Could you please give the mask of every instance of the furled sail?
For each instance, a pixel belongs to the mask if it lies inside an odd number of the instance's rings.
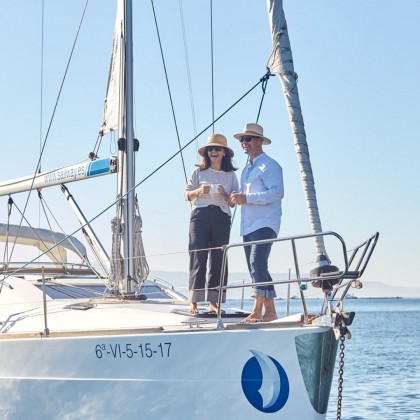
[[[122,80],[123,78],[121,73],[122,65],[122,48],[124,28],[124,11],[123,2],[119,1],[117,8],[117,13],[114,30],[114,34],[112,52],[108,81],[101,126],[101,132],[105,134],[118,129],[119,122],[120,90],[123,85]]]
[[[297,79],[298,77],[294,70],[293,60],[291,48],[287,29],[287,25],[283,8],[282,0],[267,0],[267,4],[272,37],[272,43],[273,47],[271,56],[268,65],[270,72],[278,74],[282,84],[292,130],[294,138],[295,150],[297,155],[301,176],[309,217],[311,229],[313,233],[317,233],[322,232],[321,222],[318,209],[314,179],[311,166],[309,152],[303,118],[298,94]],[[326,255],[324,243],[322,236],[315,238],[318,255]]]

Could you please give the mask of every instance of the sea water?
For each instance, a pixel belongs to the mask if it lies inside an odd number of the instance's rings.
[[[420,299],[399,298],[401,299],[345,299],[345,309],[356,313],[353,323],[349,328],[353,338],[345,340],[343,385],[341,419],[345,420],[374,419],[399,419],[403,420],[420,419]],[[340,349],[338,349],[327,419],[337,419],[338,360]],[[315,299],[307,301],[309,313],[319,311],[321,302]],[[290,313],[296,313],[301,307],[300,300],[290,300]],[[279,315],[285,315],[286,303],[283,299],[275,303]],[[252,301],[246,299],[244,309],[250,309]],[[239,301],[226,302],[226,307],[233,303],[237,306]]]
[[[351,299],[346,302],[346,309],[356,311],[356,316],[350,329],[353,338],[345,341],[344,374],[342,410],[342,419],[420,419],[420,364],[419,360],[420,306],[420,299]],[[338,369],[336,365],[335,374],[327,418],[332,419],[336,418],[337,391],[337,379]]]

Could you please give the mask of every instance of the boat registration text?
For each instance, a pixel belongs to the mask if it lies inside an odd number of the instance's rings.
[[[121,359],[124,358],[169,358],[170,354],[171,342],[164,342],[156,345],[149,343],[128,343],[122,344],[118,343],[114,344],[109,343],[107,344],[97,344],[95,347],[95,354],[98,359],[107,358]]]

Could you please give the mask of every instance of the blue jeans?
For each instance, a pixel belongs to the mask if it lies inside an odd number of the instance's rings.
[[[254,283],[273,281],[268,271],[268,259],[271,249],[272,243],[267,244],[251,245],[244,247],[248,268],[251,276]],[[269,239],[273,239],[277,237],[276,233],[270,228],[266,227],[257,230],[247,235],[244,235],[243,240],[245,242],[255,241]],[[275,298],[276,295],[273,284],[268,286],[254,286],[252,292],[252,297],[262,296],[266,298]]]

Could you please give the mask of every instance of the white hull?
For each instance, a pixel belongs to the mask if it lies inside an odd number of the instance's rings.
[[[241,379],[245,365],[253,356],[251,350],[266,354],[280,363],[286,374],[289,387],[288,393],[283,378],[278,399],[288,399],[282,408],[276,411],[276,418],[291,419],[324,419],[325,415],[317,413],[312,406],[303,380],[296,349],[295,337],[302,334],[315,334],[327,331],[325,327],[269,328],[238,330],[187,332],[140,334],[42,338],[36,339],[4,339],[0,341],[0,362],[1,368],[0,391],[0,414],[2,418],[26,418],[39,412],[39,418],[122,418],[128,415],[138,416],[149,419],[166,419],[189,418],[198,414],[202,418],[265,418],[266,413],[260,411],[249,402],[242,387]],[[266,377],[267,386],[264,391],[266,399],[272,397],[274,377]]]
[[[269,410],[276,412],[276,418],[317,419],[325,418],[337,343],[330,327],[303,325],[301,314],[268,323],[241,324],[237,312],[223,318],[224,329],[219,329],[215,318],[193,318],[186,313],[187,302],[170,300],[120,301],[113,299],[46,299],[49,337],[44,336],[45,324],[42,294],[37,282],[10,276],[1,293],[0,321],[0,418],[16,419],[32,417],[47,418],[122,418],[129,415],[145,418],[150,419],[164,419],[191,418],[195,415],[205,418],[263,418]],[[90,309],[79,311],[68,306],[83,303],[92,304]],[[322,406],[320,415],[312,405]],[[320,378],[324,378],[324,385],[319,390]],[[256,382],[246,382],[250,375]]]

